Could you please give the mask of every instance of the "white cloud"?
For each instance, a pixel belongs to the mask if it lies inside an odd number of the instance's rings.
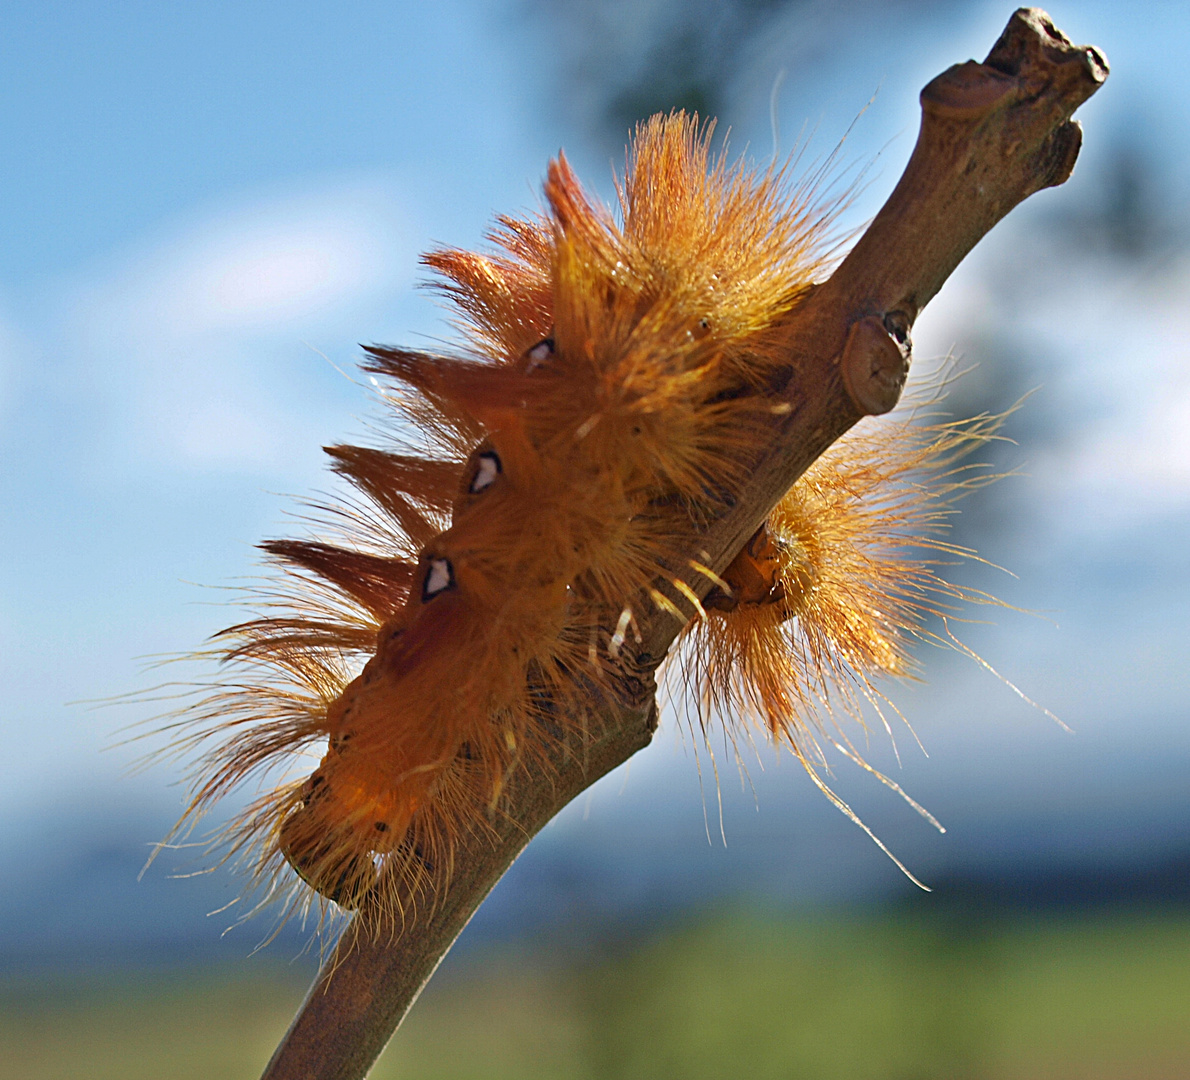
[[[1112,519],[1134,520],[1136,513],[1163,516],[1190,507],[1190,348],[1184,332],[1184,313],[1190,301],[1190,266],[1162,276],[1161,283],[1080,275],[1079,286],[1052,300],[1063,316],[1060,326],[1038,312],[1031,322],[1061,358],[1066,408],[1071,409],[1070,435],[1063,449],[1044,462],[1047,483],[1057,492],[1067,490],[1066,498],[1089,501],[1109,524]]]
[[[1168,384],[1150,400],[1132,403],[1107,422],[1091,427],[1075,445],[1066,462],[1072,481],[1100,494],[1132,503],[1142,502],[1172,509],[1190,502],[1190,386]]]
[[[353,185],[333,192],[267,202],[221,212],[166,237],[151,251],[133,260],[121,278],[99,290],[95,314],[111,328],[134,333],[163,333],[171,337],[243,330],[260,331],[291,324],[310,325],[410,277],[412,264],[401,242],[395,194],[378,187]]]
[[[391,182],[353,180],[302,193],[257,199],[215,209],[173,227],[135,250],[111,259],[67,300],[75,375],[90,405],[106,413],[105,445],[123,461],[204,468],[276,471],[292,454],[292,414],[302,397],[301,378],[312,355],[303,342],[330,340],[345,351],[368,332],[362,316],[392,294],[407,291],[416,270],[416,253],[402,226],[407,209]]]
[[[1161,518],[1190,508],[1190,342],[1185,335],[1185,312],[1190,304],[1190,261],[1151,279],[1088,256],[1079,264],[1067,250],[1039,267],[1015,267],[1011,229],[998,242],[976,252],[928,309],[915,348],[921,358],[932,358],[954,349],[962,369],[965,343],[989,340],[1044,360],[1044,369],[1026,373],[1026,388],[1039,390],[1038,400],[1024,404],[1026,412],[1042,406],[1058,418],[1058,428],[1044,446],[1024,444],[1019,452],[1031,487],[1042,498],[1038,509],[1064,531],[1106,532],[1135,525],[1139,518]]]

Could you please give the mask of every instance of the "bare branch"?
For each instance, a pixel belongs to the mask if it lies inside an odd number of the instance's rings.
[[[778,399],[790,405],[784,416],[774,413],[769,447],[727,513],[704,532],[691,535],[689,555],[722,572],[792,484],[825,449],[864,415],[886,412],[896,404],[908,371],[913,321],[965,255],[1013,207],[1038,189],[1063,183],[1071,173],[1081,142],[1081,129],[1069,117],[1105,80],[1109,68],[1097,49],[1073,46],[1038,9],[1018,9],[985,61],[956,65],[930,82],[921,93],[923,116],[919,139],[903,177],[872,224],[831,278],[813,291],[788,320],[789,377]],[[649,743],[656,725],[654,673],[680,629],[673,617],[658,611],[641,625],[641,642],[622,659],[615,702],[604,702],[589,719],[590,737],[582,747],[555,747],[554,770],[548,777],[520,769],[510,780],[499,816],[459,842],[449,890],[430,904],[409,896],[404,924],[377,935],[350,925],[263,1075],[269,1080],[357,1080],[364,1076],[474,911],[536,832],[581,791]]]

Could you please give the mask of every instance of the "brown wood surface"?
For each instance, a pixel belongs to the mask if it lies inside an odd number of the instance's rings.
[[[1081,145],[1081,130],[1070,116],[1105,80],[1109,67],[1096,49],[1072,45],[1039,9],[1019,9],[983,63],[956,64],[929,83],[921,92],[922,126],[912,158],[888,201],[835,273],[813,291],[788,320],[790,379],[781,392],[791,408],[772,420],[771,440],[728,513],[690,541],[689,555],[722,572],[793,483],[820,454],[865,414],[885,412],[896,404],[908,368],[912,322],[967,253],[1014,206],[1040,188],[1061,184],[1069,177]],[[264,1073],[265,1080],[360,1080],[369,1069],[477,907],[537,831],[577,794],[649,743],[656,725],[654,673],[680,629],[673,617],[659,612],[641,622],[641,642],[628,641],[617,680],[618,699],[595,707],[588,725],[593,734],[582,748],[557,747],[552,775],[534,775],[523,769],[511,778],[500,818],[460,842],[449,889],[432,905],[411,906],[403,926],[374,934],[349,925]]]

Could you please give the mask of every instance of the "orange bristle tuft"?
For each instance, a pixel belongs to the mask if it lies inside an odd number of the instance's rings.
[[[820,736],[872,773],[837,723],[845,717],[863,724],[866,710],[873,711],[892,734],[885,711],[890,705],[879,685],[883,679],[913,677],[916,667],[911,648],[920,640],[948,647],[956,643],[947,623],[967,604],[999,604],[988,594],[953,584],[942,575],[943,567],[976,555],[945,540],[944,533],[957,500],[998,477],[961,459],[996,436],[1003,417],[981,416],[961,423],[923,424],[893,414],[845,436],[818,459],[774,509],[761,529],[723,574],[723,583],[707,598],[708,617],[687,626],[677,671],[683,689],[696,704],[697,722],[704,733],[714,717],[742,735],[747,720],[754,719],[774,742],[788,747],[830,797],[835,798],[816,773],[826,763]],[[943,635],[929,628],[933,620],[945,626]]]

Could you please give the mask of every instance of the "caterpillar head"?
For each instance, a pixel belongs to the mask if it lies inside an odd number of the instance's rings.
[[[327,780],[327,769],[320,767],[302,786],[298,803],[281,823],[278,843],[280,851],[299,877],[320,894],[347,909],[361,908],[375,888],[378,878],[376,863],[365,837],[361,815],[350,813],[334,783]],[[376,819],[380,834],[387,831],[388,823]]]

